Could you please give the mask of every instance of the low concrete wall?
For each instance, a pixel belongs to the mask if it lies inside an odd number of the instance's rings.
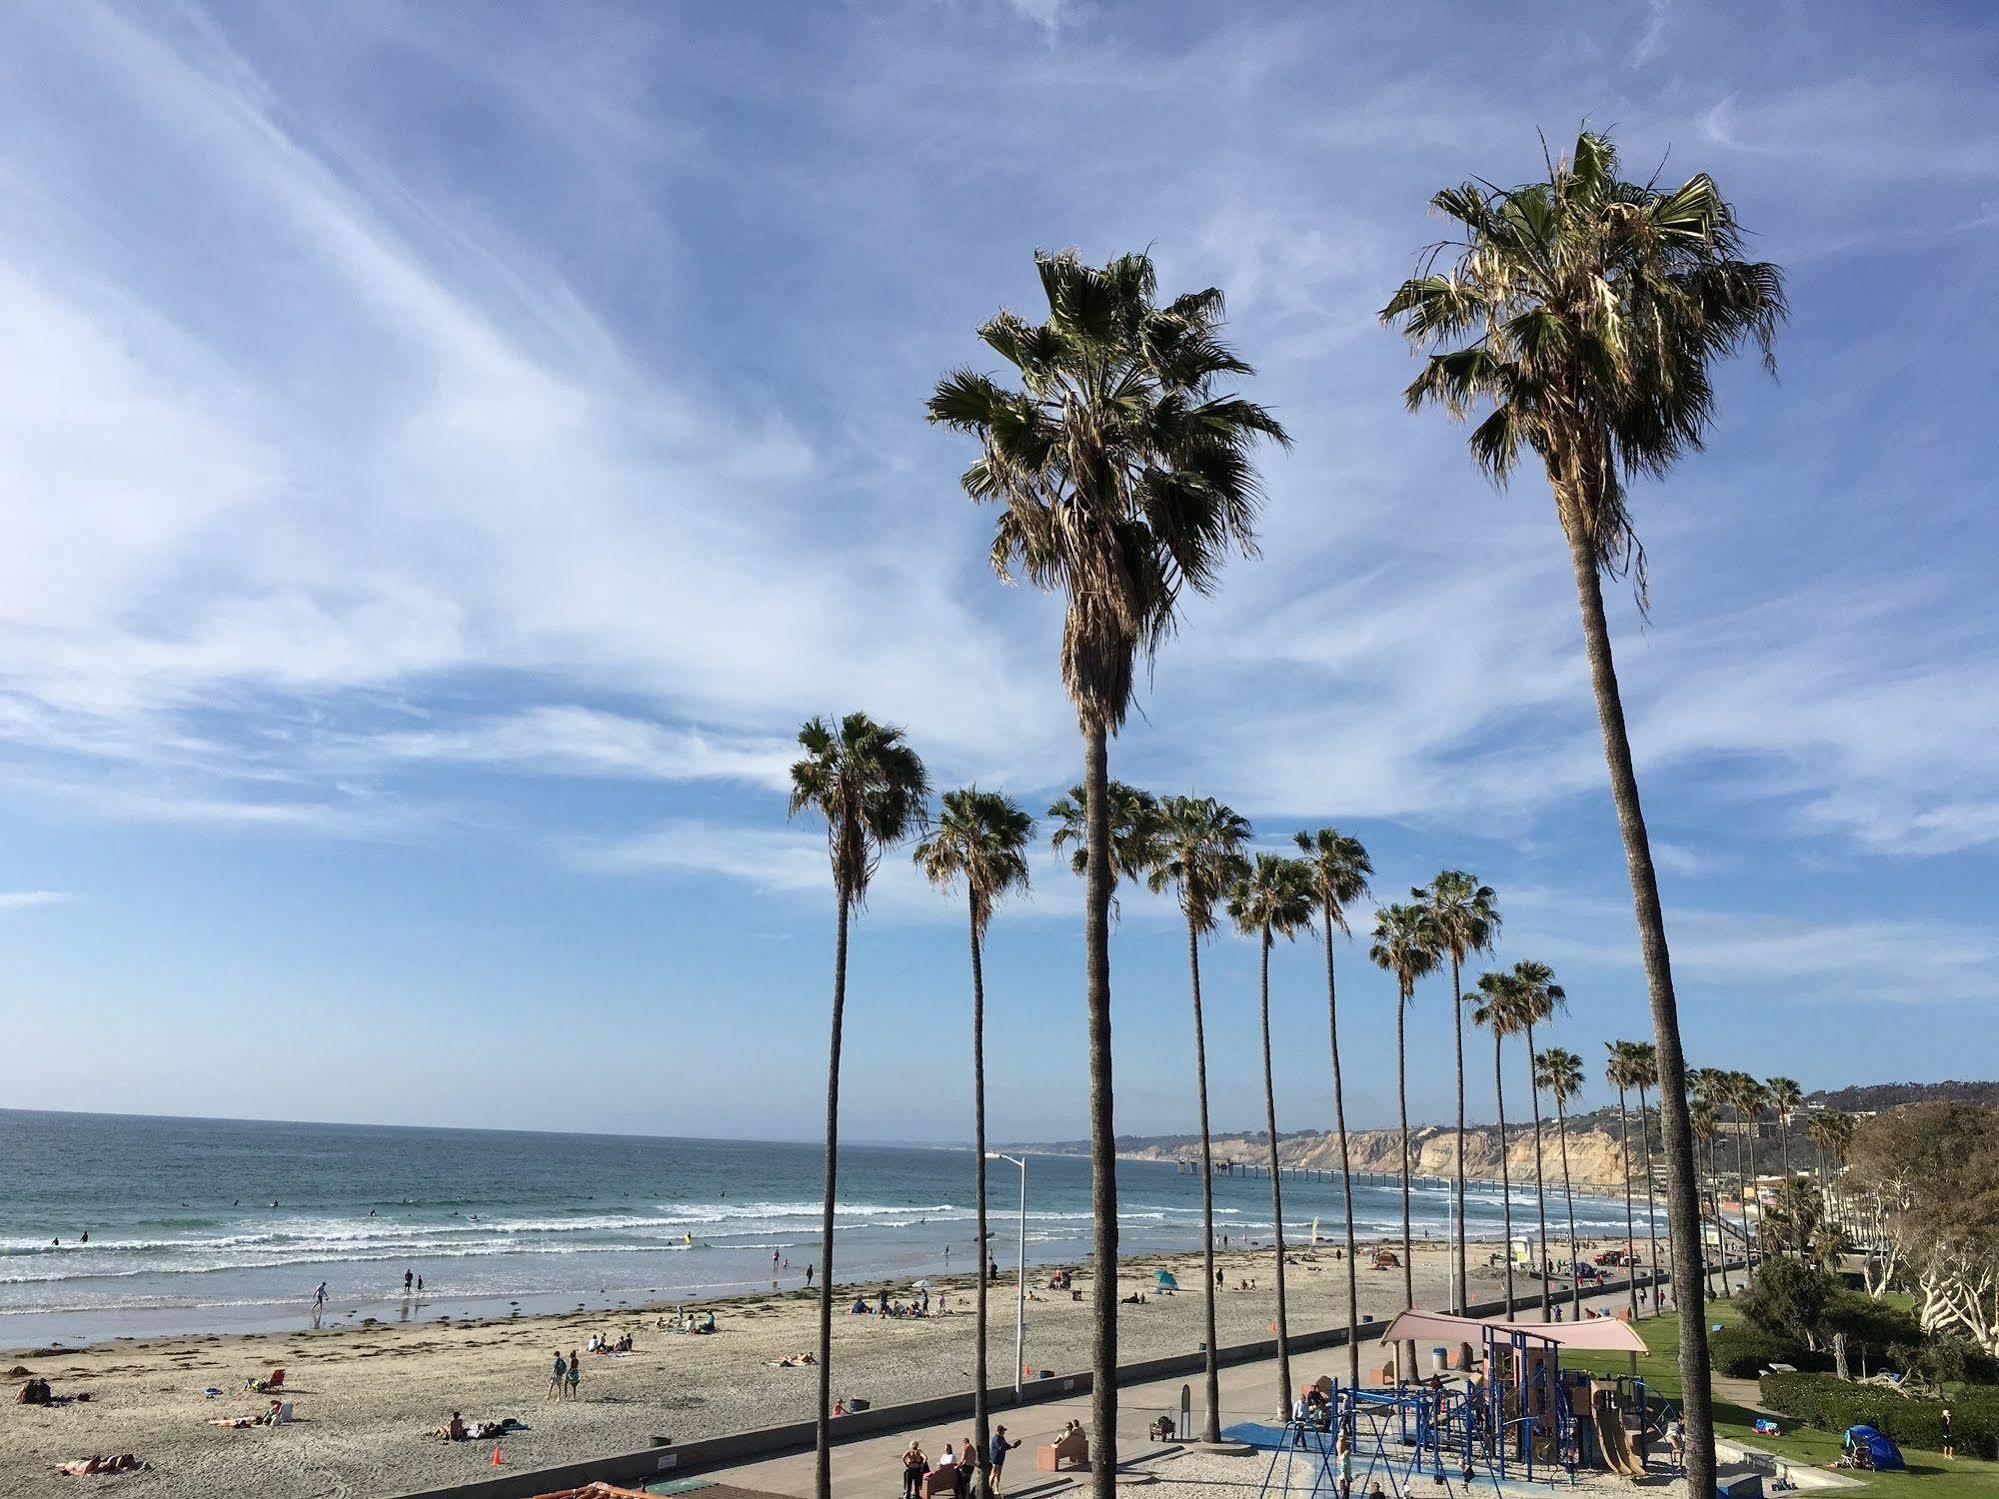
[[[507,1472],[482,1480],[405,1493],[397,1499],[522,1499],[599,1480],[627,1485],[810,1450],[816,1441],[816,1422],[806,1420],[538,1469]],[[839,1418],[834,1428],[836,1445],[888,1431],[970,1417],[974,1401],[971,1390],[850,1413]],[[1205,1367],[1205,1355],[1198,1351],[1120,1364],[1120,1386],[1200,1373]],[[1092,1374],[1084,1370],[1032,1382],[1025,1388],[1023,1406],[1066,1399],[1092,1390]],[[1275,1337],[1217,1349],[1218,1365],[1231,1366],[1276,1357]],[[1345,1327],[1298,1333],[1287,1340],[1293,1354],[1346,1346]],[[1475,1317],[1497,1316],[1508,1310],[1504,1298],[1469,1307]],[[988,1394],[994,1411],[1018,1408],[1003,1385]],[[1386,1322],[1363,1323],[1358,1331],[1362,1342],[1377,1341]],[[1616,1279],[1593,1289],[1592,1296],[1625,1291],[1632,1281]],[[1514,1298],[1516,1311],[1538,1308],[1538,1288],[1532,1296]],[[1651,1284],[1649,1272],[1635,1277],[1640,1288]]]

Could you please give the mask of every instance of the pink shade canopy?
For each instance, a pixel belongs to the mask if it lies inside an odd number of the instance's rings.
[[[1650,1351],[1630,1323],[1609,1317],[1558,1323],[1518,1321],[1509,1324],[1498,1318],[1485,1319],[1465,1318],[1443,1313],[1416,1310],[1400,1313],[1380,1336],[1383,1343],[1412,1342],[1481,1343],[1486,1326],[1513,1327],[1566,1348],[1637,1353]]]

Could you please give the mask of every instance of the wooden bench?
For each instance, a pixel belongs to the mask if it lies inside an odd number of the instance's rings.
[[[1037,1469],[1044,1472],[1057,1472],[1065,1461],[1076,1467],[1086,1467],[1090,1460],[1087,1433],[1079,1426],[1066,1432],[1054,1442],[1039,1446],[1036,1451]]]

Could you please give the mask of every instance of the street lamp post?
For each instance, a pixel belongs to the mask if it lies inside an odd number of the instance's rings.
[[[1020,1173],[1020,1200],[1017,1257],[1018,1285],[1017,1291],[1016,1346],[1014,1362],[1014,1387],[1017,1404],[1024,1401],[1024,1331],[1026,1296],[1025,1271],[1025,1248],[1027,1185],[1027,1160],[1023,1157],[1015,1157],[997,1152],[988,1152],[988,1158],[1003,1160],[1018,1166]],[[981,1264],[978,1271],[983,1277],[986,1273],[986,1264]],[[982,1245],[982,1255],[987,1252]]]

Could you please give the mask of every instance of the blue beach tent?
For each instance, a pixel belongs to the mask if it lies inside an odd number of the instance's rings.
[[[1876,1471],[1901,1471],[1905,1469],[1904,1461],[1895,1443],[1884,1434],[1871,1426],[1857,1425],[1846,1429],[1843,1438],[1843,1450],[1851,1454],[1864,1445],[1867,1452],[1869,1466]]]

